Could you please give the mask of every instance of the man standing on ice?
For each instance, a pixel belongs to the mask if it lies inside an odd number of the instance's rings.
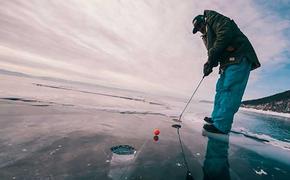
[[[250,42],[244,34],[240,30],[233,20],[223,15],[211,10],[205,10],[203,15],[199,15],[194,18],[192,22],[194,27],[193,30],[193,35],[199,31],[202,35],[203,41],[208,51],[208,59],[204,66],[203,73],[204,71],[204,76],[208,76],[212,71],[213,68],[219,66],[219,70],[220,76],[216,85],[216,92],[213,111],[210,118],[206,116],[204,120],[208,123],[203,126],[204,130],[214,133],[224,134],[228,134],[232,126],[234,115],[238,110],[249,78],[250,71],[260,67],[260,64],[253,48]]]

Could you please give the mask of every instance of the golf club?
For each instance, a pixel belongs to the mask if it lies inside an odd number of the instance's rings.
[[[193,93],[191,97],[187,103],[185,107],[177,120],[176,118],[172,119],[178,122],[182,122],[181,121],[182,116],[185,111],[187,107],[191,101],[196,92],[200,86],[205,77],[206,76],[203,76],[199,83],[198,84],[198,85]]]
[[[186,176],[186,180],[193,180],[193,177],[189,169],[189,168],[186,158],[183,147],[181,139],[179,130],[181,127],[181,125],[179,124],[175,124],[173,125],[172,126],[172,127],[177,129],[177,132],[180,145],[183,158],[185,166],[186,166],[187,171]],[[205,77],[204,75],[198,84],[192,95],[186,105],[179,117],[178,119],[172,119],[178,122],[182,122],[181,121],[182,116],[190,102],[200,86],[202,82]]]

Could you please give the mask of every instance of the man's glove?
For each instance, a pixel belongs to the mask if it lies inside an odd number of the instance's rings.
[[[212,67],[213,68],[210,64],[211,63],[207,62],[204,64],[204,66],[203,70],[204,76],[208,76],[212,71]]]

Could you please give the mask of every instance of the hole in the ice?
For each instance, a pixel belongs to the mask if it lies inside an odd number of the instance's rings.
[[[136,152],[135,148],[131,146],[127,145],[117,145],[119,146],[115,146],[111,147],[111,151],[116,154],[121,155],[128,155],[135,154]]]

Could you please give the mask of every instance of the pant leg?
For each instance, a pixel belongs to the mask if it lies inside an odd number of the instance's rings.
[[[224,80],[224,76],[225,75],[221,74],[216,84],[216,92],[214,102],[214,106],[211,116],[212,117],[216,116],[216,114],[219,108],[220,108],[221,95],[221,91],[223,84]]]
[[[223,75],[223,83],[220,87],[219,92],[219,107],[216,109],[214,109],[213,123],[215,127],[224,132],[227,133],[230,131],[232,124],[234,115],[238,110],[240,106],[243,95],[247,84],[250,72],[251,66],[247,59],[245,58],[238,64],[228,66],[225,71],[222,75]]]

